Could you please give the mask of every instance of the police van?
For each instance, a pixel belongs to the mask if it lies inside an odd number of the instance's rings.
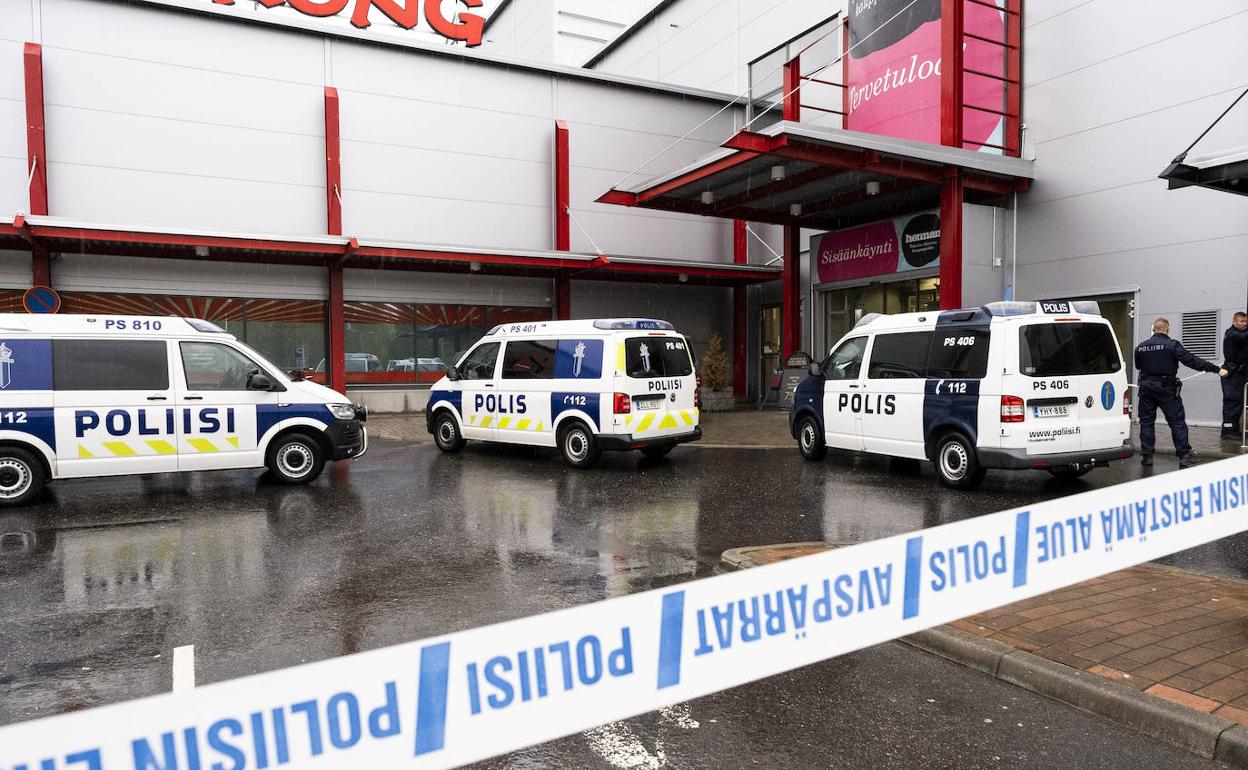
[[[1130,457],[1130,400],[1122,356],[1111,327],[1100,315],[1096,302],[995,302],[976,309],[864,316],[797,388],[790,417],[791,431],[804,458],[819,461],[830,447],[933,462],[941,484],[966,490],[980,484],[987,469],[1042,469],[1065,479],[1083,475],[1094,467]]]
[[[426,413],[427,427],[442,452],[458,452],[468,439],[559,448],[567,464],[580,468],[594,466],[603,450],[640,450],[648,457],[662,457],[679,443],[700,440],[698,384],[689,342],[666,321],[645,319],[603,319],[509,324],[496,326],[468,351],[432,389]]]
[[[318,477],[326,461],[358,458],[367,451],[366,410],[326,387],[300,379],[293,379],[216,325],[199,319],[170,317],[0,314],[0,505],[16,505],[33,499],[48,480],[161,472],[268,467],[276,479],[287,484],[307,483]]]

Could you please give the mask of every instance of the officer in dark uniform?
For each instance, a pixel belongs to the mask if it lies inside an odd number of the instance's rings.
[[[1223,343],[1224,362],[1223,367],[1229,374],[1222,380],[1223,400],[1223,418],[1221,436],[1225,439],[1242,440],[1241,424],[1245,383],[1248,383],[1248,313],[1238,312],[1233,315],[1232,326],[1226,330]]]
[[[1187,468],[1198,460],[1190,445],[1183,403],[1180,396],[1181,384],[1177,376],[1179,362],[1198,371],[1217,372],[1225,378],[1226,370],[1187,351],[1182,344],[1168,336],[1169,324],[1166,318],[1158,318],[1152,325],[1153,336],[1136,346],[1134,353],[1134,361],[1138,377],[1141,456],[1143,465],[1152,465],[1155,445],[1155,422],[1157,408],[1161,409],[1170,428],[1175,449],[1180,459],[1180,468]]]

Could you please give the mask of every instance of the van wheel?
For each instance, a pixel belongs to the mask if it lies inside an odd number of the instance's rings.
[[[641,449],[642,454],[647,458],[652,459],[658,459],[663,457],[670,453],[674,448],[674,445],[668,445],[664,446],[660,446],[648,447]]]
[[[0,506],[16,506],[31,502],[39,495],[46,483],[46,475],[42,462],[30,451],[17,447],[0,447]]]
[[[1082,477],[1092,470],[1092,466],[1085,466],[1077,468],[1066,467],[1058,468],[1047,468],[1046,470],[1054,477],[1060,480],[1065,481],[1073,480]]]
[[[294,433],[278,439],[269,449],[266,465],[280,483],[289,485],[306,484],[317,478],[322,471],[325,462],[323,450],[314,439],[304,434]]]
[[[803,458],[813,461],[820,461],[826,456],[827,447],[822,438],[817,421],[813,417],[807,416],[800,421],[798,428],[798,447]]]
[[[942,437],[935,454],[934,461],[938,477],[942,485],[953,489],[968,490],[976,487],[983,481],[987,470],[980,466],[977,459],[974,446],[963,433],[953,432]]]
[[[600,458],[601,452],[593,435],[583,423],[575,422],[559,431],[559,446],[564,459],[567,464],[576,468],[589,468],[596,464]]]
[[[444,410],[434,421],[434,437],[437,447],[442,451],[448,453],[457,453],[465,446],[466,442],[461,433],[454,415]]]

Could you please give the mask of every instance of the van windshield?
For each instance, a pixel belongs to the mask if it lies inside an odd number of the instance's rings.
[[[1041,377],[1106,374],[1119,371],[1123,366],[1109,326],[1103,323],[1074,323],[1064,322],[1028,325],[1020,328],[1020,372],[1026,376]]]
[[[683,338],[655,336],[629,338],[625,342],[627,376],[635,378],[671,377],[686,376],[692,374],[693,370],[690,353]]]

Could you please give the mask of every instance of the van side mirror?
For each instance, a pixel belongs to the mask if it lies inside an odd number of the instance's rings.
[[[822,377],[823,375],[821,365],[817,362],[812,362],[808,368],[809,375],[812,377]]]
[[[259,372],[254,372],[247,377],[247,390],[268,391],[274,390],[274,382],[266,375]]]
[[[459,381],[461,377],[457,369],[454,365],[448,365],[448,369],[446,373],[447,379],[451,381]]]

